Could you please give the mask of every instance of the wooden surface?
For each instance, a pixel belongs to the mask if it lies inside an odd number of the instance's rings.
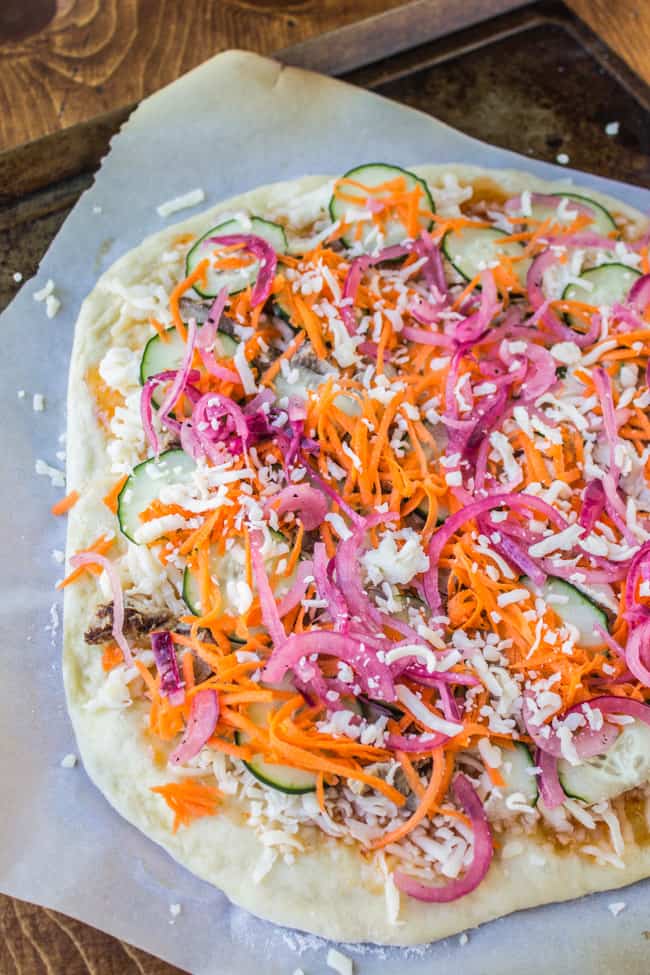
[[[223,48],[240,46],[267,54],[317,34],[401,5],[402,0],[193,0],[189,4],[180,0],[0,0],[0,151],[137,101]],[[650,0],[569,0],[569,4],[641,75],[650,82]],[[457,26],[457,13],[469,5],[439,0],[431,0],[431,6],[438,9],[441,25]],[[494,10],[499,0],[471,0],[469,6]]]
[[[404,0],[225,0],[85,0],[0,0],[0,163],[3,151],[135,102],[222,49],[239,46],[268,54],[313,36],[399,6]],[[0,895],[0,975],[178,975],[177,969],[69,918]],[[650,82],[650,0],[568,0],[569,5],[640,75]],[[456,28],[460,1],[430,0],[444,26]],[[500,0],[468,0],[463,8],[498,10]],[[9,188],[2,185],[2,169],[0,164],[0,196]],[[502,10],[513,5],[503,0]]]

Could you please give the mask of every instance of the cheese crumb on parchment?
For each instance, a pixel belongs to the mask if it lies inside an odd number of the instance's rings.
[[[334,948],[330,948],[327,955],[327,966],[340,975],[353,975],[353,963],[351,959]]]
[[[157,206],[156,210],[160,217],[166,217],[184,209],[190,208],[204,201],[205,197],[204,191],[200,188],[197,188],[184,194],[169,200]]]
[[[61,760],[60,765],[63,768],[68,769],[76,767],[77,762],[77,758],[75,754],[69,753]]]
[[[48,279],[45,285],[33,294],[33,297],[36,302],[45,303],[47,317],[51,319],[57,314],[61,306],[61,301],[55,293],[55,285],[53,279]]]

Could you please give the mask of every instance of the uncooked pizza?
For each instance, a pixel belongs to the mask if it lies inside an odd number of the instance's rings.
[[[86,770],[116,809],[189,869],[259,916],[337,939],[402,944],[429,941],[521,908],[629,883],[650,874],[650,393],[650,274],[647,219],[618,201],[565,183],[545,183],[527,174],[456,166],[413,168],[373,163],[334,178],[316,176],[260,188],[150,237],[105,272],[81,308],[70,367],[68,444],[70,501],[64,659],[68,703]]]

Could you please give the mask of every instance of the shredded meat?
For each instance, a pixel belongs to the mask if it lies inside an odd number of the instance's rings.
[[[123,629],[126,636],[133,639],[147,635],[154,630],[168,626],[173,620],[173,616],[168,610],[159,608],[154,609],[147,605],[146,600],[138,600],[133,597],[126,601],[125,616]],[[92,624],[86,631],[84,635],[85,642],[92,645],[105,643],[112,639],[113,614],[113,602],[99,605]]]
[[[202,301],[185,297],[181,297],[179,304],[181,314],[184,320],[194,318],[198,324],[203,324],[208,318],[212,300]],[[220,319],[218,327],[221,332],[230,336],[235,336],[235,322],[226,315],[222,315]]]
[[[407,801],[407,807],[414,810],[418,804],[418,798],[413,792],[401,767],[399,768],[394,775],[393,783],[396,789],[406,797]],[[425,758],[414,760],[412,764],[418,774],[428,777],[432,764],[431,759]]]

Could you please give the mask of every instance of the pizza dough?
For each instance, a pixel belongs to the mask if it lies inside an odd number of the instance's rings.
[[[84,643],[84,632],[100,597],[95,576],[87,576],[65,593],[64,671],[67,700],[84,766],[94,782],[121,815],[195,874],[222,889],[233,902],[274,923],[301,928],[332,939],[404,945],[434,940],[516,910],[621,886],[650,875],[650,847],[646,833],[640,842],[627,838],[622,869],[589,861],[540,838],[519,837],[521,850],[507,859],[496,856],[485,880],[473,893],[452,904],[430,905],[402,896],[397,920],[388,903],[396,894],[379,865],[360,853],[357,844],[345,845],[313,827],[302,827],[297,834],[301,847],[291,864],[279,856],[264,876],[254,879],[269,850],[247,824],[245,805],[225,797],[218,813],[171,833],[172,813],[150,789],[169,781],[170,770],[155,766],[150,742],[143,733],[146,710],[140,702],[120,708],[120,687],[108,687],[97,649]],[[122,324],[126,290],[150,282],[152,271],[181,233],[199,233],[220,222],[220,217],[242,209],[258,214],[285,212],[305,221],[326,202],[329,178],[315,176],[258,189],[154,234],[112,266],[83,303],[77,324],[70,371],[68,409],[68,487],[82,496],[69,516],[68,555],[88,545],[103,531],[115,531],[115,520],[101,500],[116,480],[107,451],[107,432],[97,418],[94,400],[86,381],[88,370],[97,367],[120,333],[119,342],[139,349],[152,332],[145,320],[131,327]],[[463,184],[494,185],[508,195],[527,190],[546,192],[577,188],[566,184],[545,182],[519,171],[485,171],[472,166],[423,166],[414,170],[434,187],[442,187],[445,174],[452,174]],[[639,235],[648,228],[646,218],[629,207],[590,190],[587,195],[629,220]]]

